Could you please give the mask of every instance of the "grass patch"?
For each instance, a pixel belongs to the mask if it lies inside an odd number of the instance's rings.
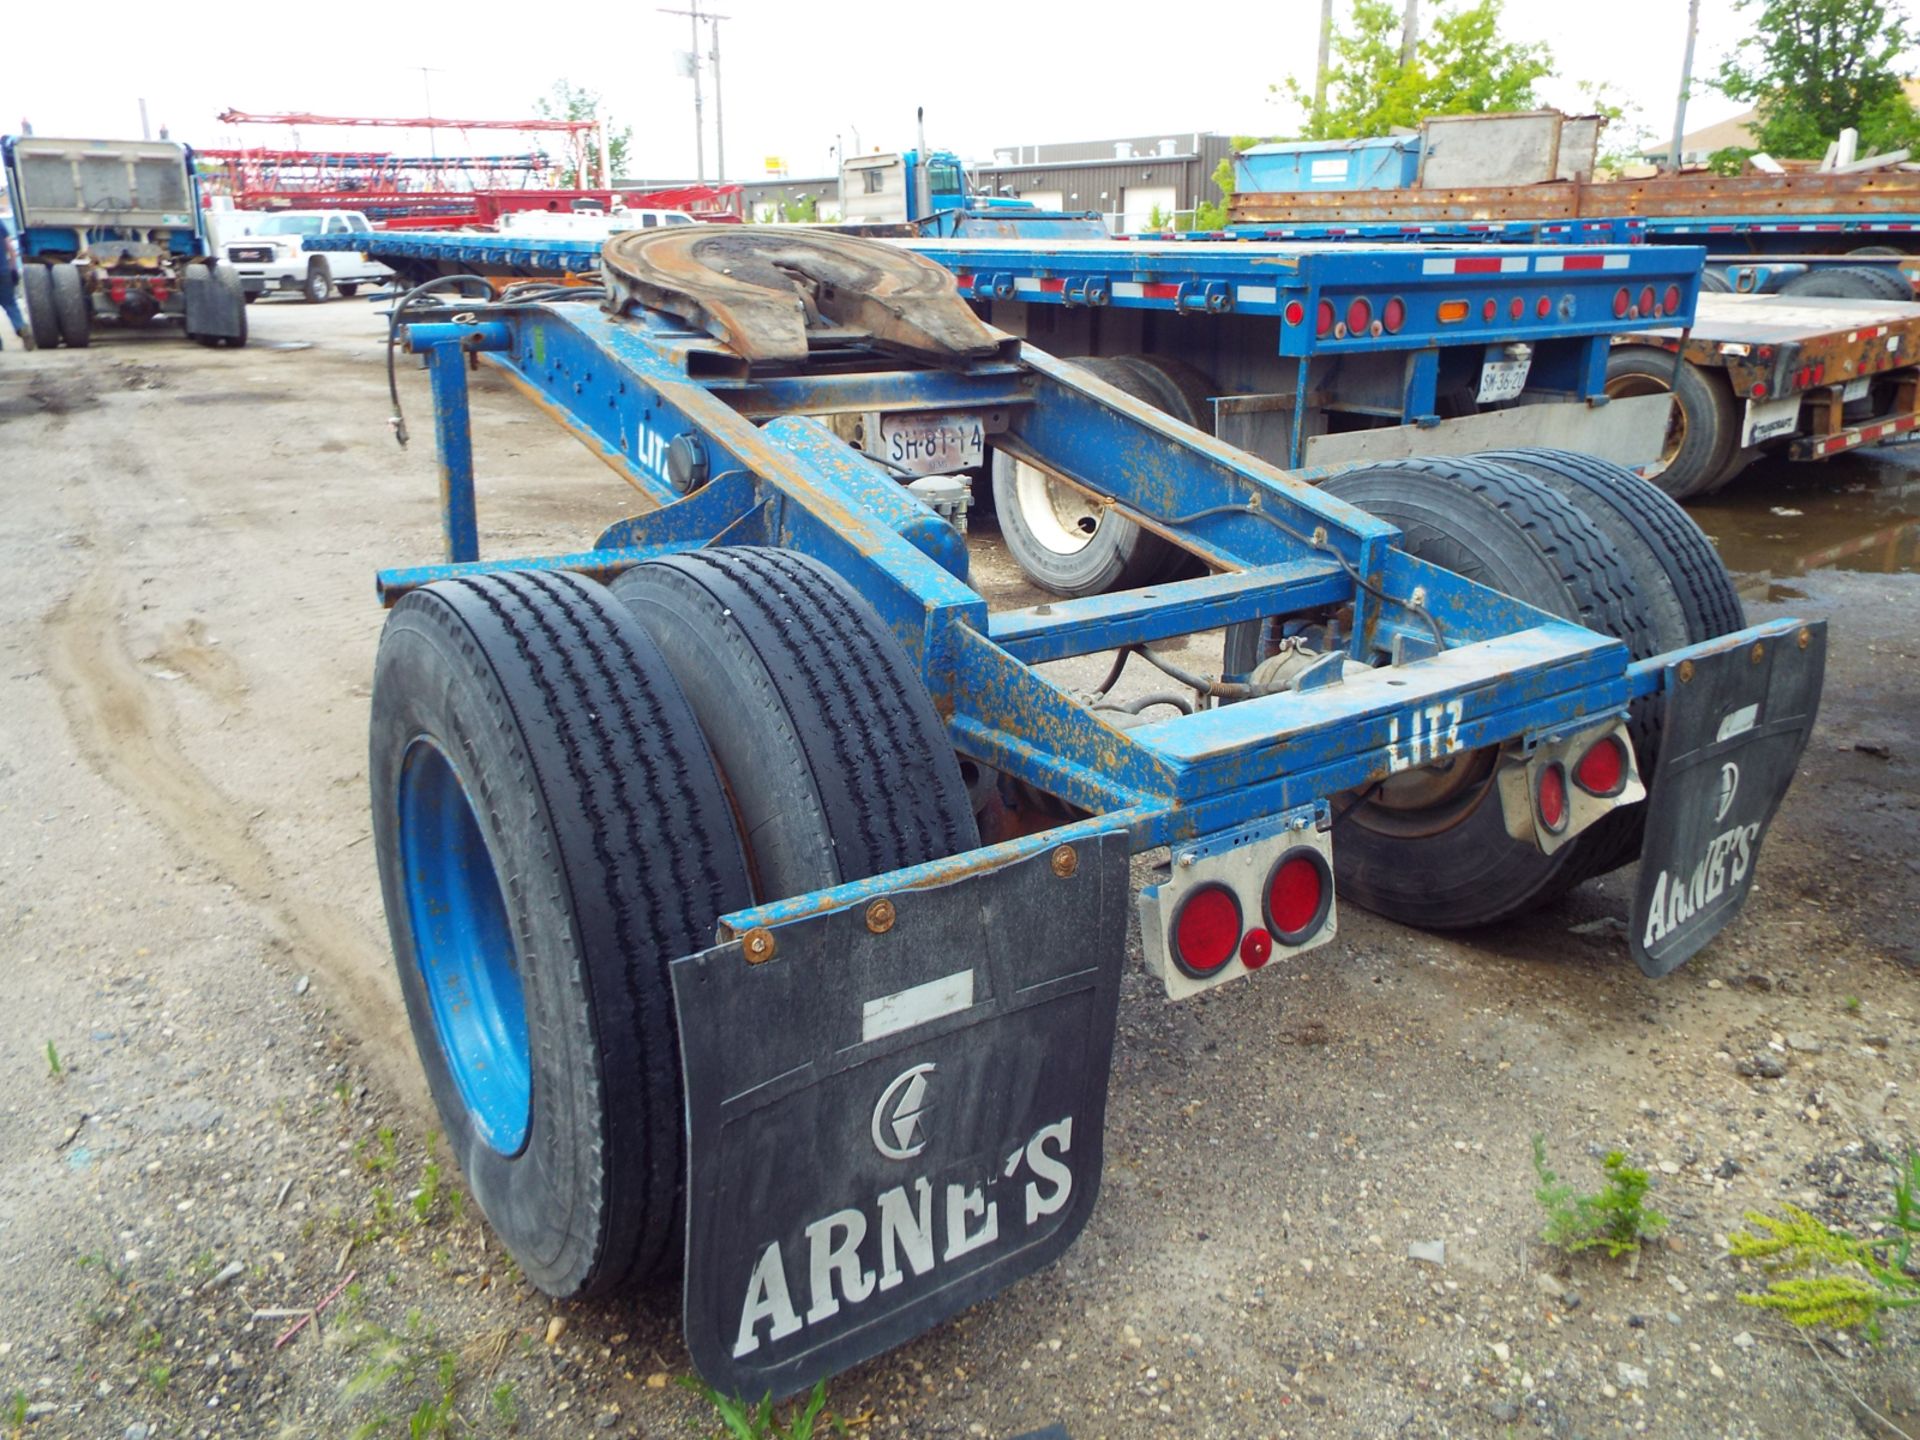
[[[825,1409],[826,1389],[824,1380],[818,1383],[804,1402],[797,1402],[784,1418],[777,1411],[770,1393],[756,1405],[727,1395],[695,1377],[680,1377],[677,1383],[708,1400],[718,1415],[724,1428],[712,1433],[712,1440],[810,1440],[829,1429],[842,1436],[848,1432],[844,1423]]]
[[[1544,1139],[1536,1134],[1533,1138],[1533,1164],[1539,1183],[1534,1196],[1548,1216],[1540,1238],[1547,1244],[1571,1254],[1603,1247],[1611,1258],[1637,1252],[1642,1241],[1653,1237],[1667,1226],[1667,1217],[1643,1203],[1651,1182],[1647,1171],[1630,1166],[1624,1151],[1610,1151],[1603,1160],[1606,1187],[1591,1194],[1579,1194],[1548,1167]]]

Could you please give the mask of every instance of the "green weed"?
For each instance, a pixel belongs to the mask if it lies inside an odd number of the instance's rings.
[[[1844,998],[1843,1004],[1845,1009],[1852,1014],[1859,1014],[1862,1009],[1862,1002],[1859,996],[1849,995]]]
[[[146,1372],[145,1378],[156,1396],[164,1396],[172,1378],[171,1368],[164,1364],[153,1364]]]
[[[55,1044],[52,1040],[48,1040],[46,1044],[45,1053],[48,1063],[51,1077],[58,1078],[63,1075],[64,1069]]]
[[[1814,1273],[1794,1278],[1772,1280],[1765,1293],[1740,1295],[1741,1303],[1777,1311],[1795,1326],[1861,1327],[1871,1340],[1879,1341],[1881,1315],[1920,1305],[1920,1278],[1911,1269],[1914,1247],[1920,1239],[1920,1152],[1910,1152],[1894,1170],[1894,1212],[1880,1218],[1888,1232],[1879,1239],[1865,1239],[1826,1224],[1795,1206],[1783,1204],[1779,1218],[1750,1211],[1745,1218],[1753,1229],[1731,1236],[1729,1251],[1734,1258],[1755,1260],[1768,1274]]]
[[[713,1433],[713,1440],[811,1440],[827,1426],[838,1434],[847,1434],[846,1425],[825,1409],[825,1381],[817,1383],[807,1400],[783,1420],[778,1415],[770,1393],[756,1405],[723,1394],[712,1386],[693,1377],[680,1377],[678,1383],[707,1400],[715,1409],[725,1428]]]
[[[6,1413],[9,1426],[16,1432],[24,1427],[29,1403],[25,1390],[15,1390],[7,1403]]]
[[[1643,1204],[1650,1184],[1647,1171],[1630,1166],[1623,1151],[1610,1151],[1602,1161],[1607,1181],[1606,1188],[1594,1194],[1578,1194],[1548,1167],[1543,1136],[1533,1136],[1533,1165],[1540,1183],[1534,1195],[1548,1216],[1542,1235],[1543,1242],[1570,1253],[1604,1247],[1611,1258],[1637,1251],[1642,1240],[1651,1238],[1667,1226],[1667,1217]]]
[[[490,1394],[490,1407],[497,1420],[510,1431],[517,1429],[519,1410],[513,1382],[505,1381],[494,1387]]]

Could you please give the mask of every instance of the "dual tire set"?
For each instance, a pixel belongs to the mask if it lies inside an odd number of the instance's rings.
[[[376,848],[390,930],[412,1028],[447,1136],[484,1211],[533,1284],[558,1297],[610,1293],[677,1268],[685,1165],[681,1072],[668,962],[714,945],[716,919],[727,912],[975,848],[980,841],[957,760],[914,664],[869,606],[830,570],[790,550],[715,548],[639,565],[605,587],[566,573],[513,573],[443,581],[403,596],[383,631],[373,692],[370,767]]]
[[[91,303],[78,267],[72,264],[52,264],[28,263],[21,268],[21,286],[26,302],[29,324],[35,345],[38,349],[51,349],[63,344],[71,348],[85,348],[90,341]]]

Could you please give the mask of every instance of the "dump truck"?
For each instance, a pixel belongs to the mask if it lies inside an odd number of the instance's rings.
[[[140,327],[161,315],[182,319],[187,337],[208,346],[244,346],[247,336],[245,299],[237,270],[210,246],[191,149],[176,142],[0,136],[0,149],[22,261],[22,283],[35,342],[42,348],[87,346],[96,323]]]
[[[1277,959],[1329,963],[1344,903],[1434,928],[1491,926],[1639,858],[1627,949],[1646,974],[1667,974],[1733,920],[1763,865],[1761,846],[1815,719],[1827,640],[1819,621],[1747,622],[1713,548],[1670,499],[1617,465],[1551,448],[1283,470],[980,318],[930,258],[863,238],[797,229],[681,229],[617,235],[601,251],[598,286],[469,294],[470,276],[432,281],[394,315],[394,340],[425,365],[434,411],[446,547],[375,577],[386,615],[370,700],[371,829],[398,977],[441,1126],[489,1223],[533,1286],[566,1299],[676,1283],[692,1365],[723,1393],[786,1395],[896,1346],[1059,1258],[1094,1211],[1130,913],[1169,1001],[1259,984]],[[1176,548],[1196,573],[1118,592],[993,611],[971,581],[966,538],[878,455],[850,446],[818,417],[877,412],[935,433],[973,430]],[[641,503],[569,554],[482,556],[468,383],[476,366],[500,372],[634,486]],[[1221,670],[1189,672],[1155,645],[1226,627]],[[1109,676],[1087,690],[1039,667],[1075,656]],[[1164,692],[1122,701],[1128,666],[1150,667]],[[1165,847],[1165,861],[1135,893],[1129,858]]]

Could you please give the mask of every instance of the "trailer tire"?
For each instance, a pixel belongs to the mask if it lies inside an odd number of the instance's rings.
[[[681,685],[727,786],[759,900],[777,900],[969,850],[979,845],[978,829],[951,742],[911,659],[869,605],[838,575],[808,556],[781,548],[717,547],[641,564],[623,573],[611,587],[654,641]]]
[[[380,638],[371,708],[370,763],[375,848],[398,973],[419,1053],[450,1145],[482,1210],[533,1285],[558,1298],[609,1293],[678,1265],[685,1161],[680,1070],[668,961],[710,945],[717,916],[751,902],[747,871],[721,783],[692,713],[660,652],[622,604],[576,575],[502,573],[440,581],[401,598]]]
[[[1888,257],[1906,258],[1908,252],[1894,246],[1882,244],[1868,244],[1845,252],[1851,256]]]
[[[332,297],[334,287],[329,266],[324,257],[315,257],[311,262],[302,288],[305,300],[311,303],[324,303]]]
[[[1653,653],[1651,627],[1627,566],[1592,522],[1545,482],[1511,467],[1472,456],[1426,458],[1370,465],[1338,475],[1321,487],[1401,529],[1400,549],[1548,612],[1621,639],[1637,654]],[[1333,855],[1340,894],[1392,919],[1431,929],[1465,928],[1499,922],[1549,902],[1579,880],[1572,845],[1550,855],[1508,836],[1493,775],[1496,751],[1460,752],[1444,766],[1412,769],[1358,796],[1338,814]]]
[[[36,348],[44,350],[58,347],[62,339],[54,304],[51,274],[53,267],[37,262],[21,266],[21,287],[26,300],[29,324]]]
[[[1728,634],[1745,626],[1744,612],[1735,587],[1711,541],[1679,505],[1653,485],[1623,467],[1588,455],[1544,448],[1486,453],[1479,457],[1523,471],[1555,489],[1591,521],[1626,564],[1634,580],[1648,624],[1640,640],[1652,648],[1632,651],[1636,661]],[[1644,834],[1646,805],[1638,804],[1613,810],[1573,842],[1581,879],[1609,872],[1638,858]],[[1657,694],[1632,702],[1628,725],[1641,775],[1650,781],[1656,770],[1663,726],[1664,696]]]
[[[1888,267],[1848,266],[1822,270],[1817,269],[1804,272],[1786,281],[1777,292],[1781,297],[1879,299],[1910,303],[1914,298],[1913,286],[1903,274]]]
[[[69,348],[86,348],[90,341],[91,307],[83,279],[77,266],[69,263],[51,266],[51,288],[54,315],[61,339]]]
[[[1723,272],[1711,269],[1703,269],[1700,279],[1700,293],[1731,293],[1734,287]]]
[[[1721,374],[1707,372],[1689,362],[1666,351],[1645,345],[1615,346],[1608,357],[1605,390],[1610,397],[1629,397],[1670,391],[1677,400],[1657,472],[1647,478],[1677,501],[1700,492],[1719,474],[1739,443],[1740,413],[1730,389]]]
[[[337,287],[339,292],[343,297],[352,298],[359,292],[359,282],[341,282]]]
[[[1033,583],[1057,595],[1079,597],[1135,588],[1156,582],[1182,561],[1183,552],[1166,539],[1103,507],[1010,453],[996,449],[992,462],[992,491],[1003,542],[1014,561]],[[1075,358],[1072,363],[1132,397],[1161,409],[1163,390],[1126,359],[1110,357]]]

